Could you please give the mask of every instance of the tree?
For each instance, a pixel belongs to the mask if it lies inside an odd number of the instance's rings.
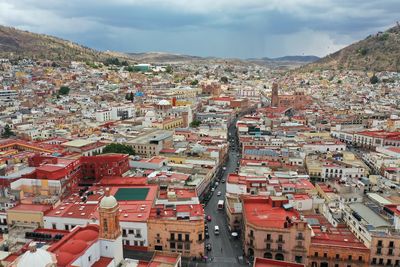
[[[135,155],[135,152],[131,146],[117,143],[110,143],[104,148],[102,153],[104,154],[107,153],[117,153],[124,154]]]
[[[191,84],[193,86],[197,85],[197,84],[200,82],[196,79],[192,81]]]
[[[70,88],[66,86],[61,86],[58,93],[60,94],[58,95],[68,95],[70,91]]]
[[[194,120],[190,123],[190,127],[195,128],[199,127],[201,123],[202,122],[198,120]]]
[[[379,81],[378,77],[374,74],[370,79],[370,83],[373,84],[377,84]]]
[[[5,125],[4,130],[2,134],[2,137],[5,138],[9,138],[11,136],[15,136],[15,134],[11,129],[9,125],[7,125],[9,124]]]
[[[220,78],[220,81],[226,84],[227,82],[228,84],[228,78],[225,76],[224,76]]]
[[[125,99],[133,102],[134,98],[134,96],[133,92],[128,93],[126,94]]]
[[[172,72],[172,68],[169,64],[168,67],[167,65],[165,69],[166,71],[166,72],[171,74]]]

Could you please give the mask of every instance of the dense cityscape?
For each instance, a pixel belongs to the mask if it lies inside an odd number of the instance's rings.
[[[260,61],[210,58],[196,59],[140,60],[114,54],[95,55],[99,60],[65,60],[28,55],[18,56],[6,50],[0,62],[0,266],[27,267],[200,267],[204,266],[303,267],[337,267],[400,266],[400,73],[390,67],[386,70],[373,68],[374,63],[362,70],[349,67],[323,68],[317,63],[282,61],[265,64]],[[365,40],[385,42],[394,36],[399,40],[400,24],[384,33],[380,32]],[[357,50],[358,57],[370,56],[372,49]]]

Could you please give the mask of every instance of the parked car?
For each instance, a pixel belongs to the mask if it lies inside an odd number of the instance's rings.
[[[221,182],[224,183],[225,183],[225,179],[222,179]]]
[[[209,243],[207,243],[206,246],[207,251],[211,251],[212,249],[211,244]]]
[[[214,192],[215,190],[215,188],[213,186],[211,189],[211,192]]]
[[[221,196],[221,191],[218,191],[217,196]]]
[[[209,237],[209,232],[207,230],[205,233],[205,238],[208,239]]]
[[[210,215],[207,216],[207,220],[209,223],[212,219]]]

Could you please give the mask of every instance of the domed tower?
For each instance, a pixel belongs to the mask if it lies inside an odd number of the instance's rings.
[[[99,238],[101,242],[101,255],[107,257],[114,258],[116,264],[118,264],[122,261],[123,257],[122,238],[120,225],[119,220],[119,205],[117,201],[114,196],[110,195],[110,191],[109,188],[106,188],[105,196],[101,199],[99,207],[99,221],[100,227]]]
[[[110,191],[108,187],[106,190],[106,195],[102,199],[100,203],[99,209],[100,221],[100,238],[109,239],[114,239],[118,237],[121,233],[119,222],[119,206],[117,201],[114,196],[110,195]]]
[[[273,82],[272,86],[272,90],[271,105],[273,107],[277,107],[279,106],[278,85],[276,82]]]

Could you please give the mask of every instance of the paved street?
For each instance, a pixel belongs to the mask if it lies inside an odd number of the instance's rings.
[[[226,183],[219,183],[212,196],[206,205],[204,214],[212,216],[211,222],[208,222],[209,232],[210,238],[206,240],[205,244],[211,243],[212,249],[210,252],[205,252],[209,259],[206,263],[199,260],[195,261],[188,259],[182,259],[183,266],[196,267],[214,266],[217,267],[229,267],[242,266],[244,265],[239,263],[237,257],[242,255],[243,252],[240,239],[232,238],[231,233],[228,229],[224,210],[218,210],[217,206],[218,200],[225,200]],[[234,138],[234,145],[229,147],[229,158],[226,165],[226,170],[222,172],[221,180],[224,179],[226,180],[229,173],[235,172],[238,165],[238,156],[237,137],[235,133],[235,119],[229,129],[230,136],[229,139]],[[124,250],[125,257],[130,257],[138,259],[149,260],[151,257],[152,253]],[[219,236],[214,234],[214,228],[215,224],[219,226],[220,232]],[[217,196],[218,191],[221,191],[221,196]]]
[[[224,210],[218,210],[217,206],[218,200],[224,200],[226,189],[226,183],[219,183],[205,208],[206,215],[211,215],[212,219],[208,224],[210,237],[205,243],[211,243],[212,247],[212,251],[208,253],[208,257],[214,259],[208,263],[207,266],[242,266],[238,263],[237,256],[242,256],[242,249],[240,239],[232,238],[231,234],[227,226],[226,218]],[[226,180],[229,173],[234,172],[238,164],[237,150],[230,146],[229,153],[229,158],[227,162],[226,169],[223,173],[221,178]],[[235,143],[237,143],[234,126],[229,129],[232,138],[235,138]],[[214,235],[214,225],[218,225],[220,229],[220,235]],[[218,191],[221,191],[221,196],[217,196]]]

